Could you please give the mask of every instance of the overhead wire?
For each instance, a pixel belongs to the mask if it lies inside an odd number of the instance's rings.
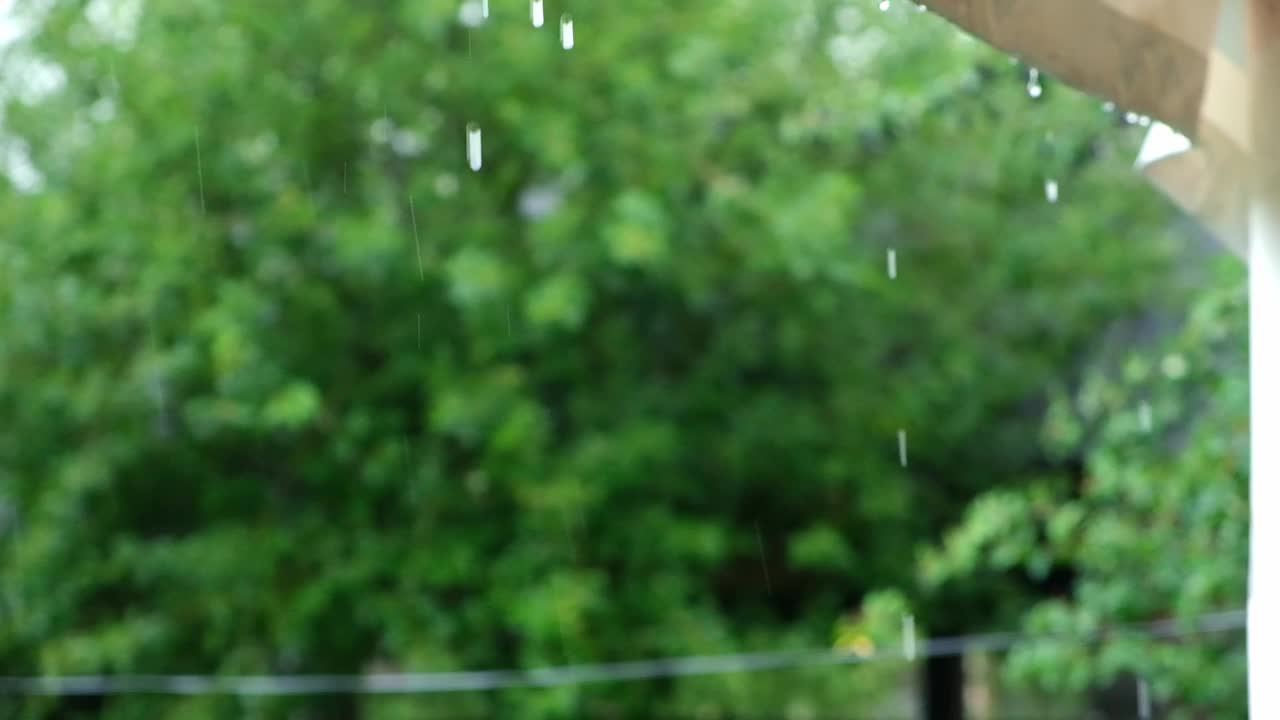
[[[634,661],[485,671],[303,675],[163,675],[0,676],[0,694],[55,696],[144,694],[267,696],[345,694],[427,694],[546,687],[829,666],[908,660],[902,652],[874,652],[863,654],[837,649],[812,649],[705,656],[690,656]],[[1190,620],[1166,619],[1152,622],[1104,627],[1084,634],[999,632],[918,640],[915,658],[954,656],[973,651],[1004,651],[1023,641],[1075,641],[1092,642],[1119,635],[1136,634],[1165,639],[1245,629],[1245,610],[1239,609],[1205,614]]]

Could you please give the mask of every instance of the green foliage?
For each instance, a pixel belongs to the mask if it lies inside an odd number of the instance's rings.
[[[1054,637],[1026,642],[1014,650],[1006,667],[1011,677],[1060,693],[1078,692],[1129,672],[1148,679],[1155,697],[1168,705],[1169,717],[1244,716],[1244,646],[1239,633],[1199,636],[1183,643],[1130,632],[1113,633],[1097,644],[1083,641],[1106,625],[1173,619],[1186,631],[1197,616],[1244,607],[1247,563],[1248,389],[1245,294],[1238,268],[1197,303],[1179,334],[1158,353],[1132,352],[1119,367],[1090,373],[1077,388],[1061,389],[1045,424],[1045,445],[1060,453],[1087,452],[1087,474],[1080,483],[1054,482],[986,494],[971,505],[962,523],[948,533],[940,547],[922,556],[923,581],[936,587],[948,582],[971,583],[976,576],[1017,572],[1041,580],[1051,566],[1070,567],[1076,576],[1070,594],[1040,601],[1023,617],[1025,630]]]
[[[571,53],[529,26],[523,5],[493,0],[490,23],[468,30],[453,3],[223,0],[144,1],[134,33],[104,32],[75,0],[30,5],[31,37],[5,52],[56,62],[66,82],[40,98],[5,98],[4,142],[22,142],[44,181],[39,190],[0,189],[0,507],[0,662],[12,673],[260,673],[480,669],[824,645],[834,621],[872,588],[911,583],[913,550],[957,518],[974,493],[1046,475],[1048,440],[1036,434],[1043,385],[1069,370],[1103,326],[1177,290],[1167,209],[1129,175],[1133,143],[1092,101],[1049,86],[1040,102],[1028,100],[1014,68],[927,15],[836,1],[548,3],[548,18],[572,8],[579,41]],[[103,717],[641,717],[697,711],[710,718],[872,705],[890,683],[876,668],[823,668],[783,674],[406,699],[109,699]],[[484,129],[484,170],[467,172],[462,141],[469,121]],[[965,623],[964,610],[923,599],[922,624]],[[49,717],[72,706],[49,698],[22,705],[23,717]],[[1030,501],[1012,493],[975,512],[1002,516]],[[1230,582],[1213,577],[1188,604],[1208,605]],[[910,433],[910,467],[898,465],[897,430]],[[1061,182],[1062,201],[1045,202],[1045,178]],[[897,249],[898,279],[884,273],[887,249]]]

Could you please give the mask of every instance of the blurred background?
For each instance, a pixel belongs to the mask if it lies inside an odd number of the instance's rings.
[[[867,662],[650,680],[431,694],[296,696],[0,695],[0,718],[746,719],[1138,717],[1144,694],[1158,718],[1244,717],[1243,632],[1192,633],[1194,618],[1243,606],[1246,551],[1247,392],[1244,270],[1130,170],[1146,120],[1073,91],[964,35],[906,0],[545,1],[545,25],[533,28],[528,0],[10,0],[0,19],[0,675],[393,673],[527,668],[745,652],[838,649]],[[994,631],[1021,633],[1009,649],[923,657],[926,639]],[[465,142],[468,123],[482,134],[482,167],[472,172]],[[1178,633],[1101,629],[1170,620]],[[913,623],[922,655],[905,657],[901,639]],[[562,47],[560,17],[572,15],[575,44]]]

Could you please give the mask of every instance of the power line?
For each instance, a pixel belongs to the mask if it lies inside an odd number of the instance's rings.
[[[540,688],[569,685],[840,665],[905,660],[901,652],[884,652],[862,655],[842,650],[822,649],[671,658],[624,662],[560,666],[523,670],[411,673],[377,673],[354,675],[257,675],[251,676],[161,675],[0,676],[0,694],[58,696],[146,694],[268,696],[338,694],[426,694],[518,688]],[[1240,609],[1202,615],[1190,621],[1164,620],[1103,628],[1082,637],[1064,634],[987,633],[922,640],[916,657],[954,656],[973,650],[1005,650],[1020,642],[1039,640],[1099,640],[1110,636],[1139,633],[1156,638],[1171,638],[1244,629],[1246,612]]]

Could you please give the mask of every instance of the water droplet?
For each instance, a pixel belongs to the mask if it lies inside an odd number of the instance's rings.
[[[574,46],[574,30],[572,18],[569,14],[563,14],[560,20],[560,31],[562,47],[566,50],[571,50]]]
[[[896,251],[892,249],[887,251],[887,271],[890,279],[896,279],[897,272],[896,259]]]
[[[1116,110],[1116,105],[1114,102],[1108,101],[1102,104],[1102,108],[1104,112],[1111,113]]]
[[[878,7],[880,11],[884,12],[890,10],[890,0],[881,0]]]
[[[927,11],[927,7],[925,4],[921,3],[916,6],[916,11],[922,13]]]
[[[898,446],[901,467],[908,467],[907,452],[907,434],[905,430],[898,430]]]
[[[544,19],[543,0],[530,0],[530,14],[533,27],[538,28],[542,27],[544,23]]]
[[[481,128],[475,123],[469,123],[466,128],[467,148],[467,157],[470,168],[474,171],[480,171],[482,164]]]
[[[1043,89],[1039,80],[1039,71],[1035,68],[1030,69],[1026,88],[1027,94],[1032,98],[1039,98],[1042,94]]]
[[[1145,679],[1139,679],[1137,684],[1138,698],[1138,714],[1140,720],[1150,720],[1151,716],[1150,697],[1149,689]]]
[[[485,20],[489,17],[489,0],[481,0],[481,5],[482,16]]]
[[[1139,120],[1139,116],[1133,112],[1125,112],[1124,119],[1127,124],[1137,124]]]
[[[1056,203],[1059,195],[1059,190],[1057,181],[1052,179],[1047,179],[1044,184],[1045,196],[1049,203]]]
[[[1144,115],[1138,117],[1138,124],[1144,127],[1150,126],[1152,121],[1150,117]]]

